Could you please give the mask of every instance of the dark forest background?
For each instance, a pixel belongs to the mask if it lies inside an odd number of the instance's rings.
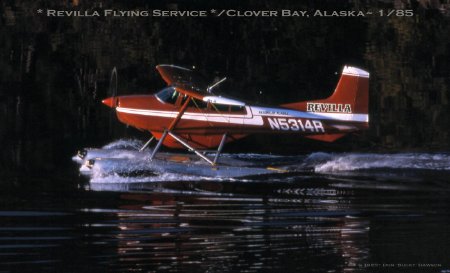
[[[111,94],[115,80],[111,85],[111,70],[118,67],[118,94],[151,93],[164,86],[155,69],[156,64],[166,63],[197,67],[200,72],[211,77],[227,76],[228,80],[221,89],[232,96],[261,103],[276,104],[328,96],[336,84],[343,66],[349,64],[365,68],[371,73],[370,94],[370,130],[361,134],[349,136],[333,144],[324,144],[295,137],[253,136],[231,145],[228,151],[246,151],[284,153],[297,153],[311,150],[370,151],[448,151],[450,119],[450,26],[448,1],[262,1],[170,1],[101,1],[37,1],[1,0],[0,8],[0,171],[52,171],[70,161],[71,156],[81,147],[101,145],[118,138],[147,136],[119,123],[108,108],[101,105],[101,100]],[[369,9],[414,9],[415,17],[329,18],[209,18],[95,17],[47,17],[36,12],[42,8],[73,10],[136,9],[208,10],[214,8],[231,8],[243,10],[294,9],[300,10],[326,9],[330,10]]]

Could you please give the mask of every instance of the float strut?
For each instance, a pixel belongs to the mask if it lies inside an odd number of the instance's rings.
[[[191,146],[186,142],[182,139],[176,135],[170,132],[168,132],[169,135],[176,140],[181,144],[187,148],[187,149],[191,150],[200,157],[209,163],[214,166],[216,164],[213,162],[208,158]]]
[[[154,138],[154,136],[152,136],[144,145],[139,151],[140,152],[141,152],[148,147],[153,140]]]
[[[220,155],[224,145],[226,141],[227,135],[226,133],[225,133],[222,138],[219,146],[217,152],[213,161],[214,165],[216,164],[218,159]]]
[[[152,160],[162,144],[166,137],[168,132],[169,131],[165,130],[162,136],[155,147],[150,157],[150,160]]]

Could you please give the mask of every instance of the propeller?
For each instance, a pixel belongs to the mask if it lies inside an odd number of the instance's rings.
[[[116,96],[117,95],[118,83],[117,69],[115,66],[112,70],[110,79],[109,88],[109,97],[103,100],[102,99],[102,103],[112,108],[115,108],[117,103]]]
[[[116,107],[117,101],[116,99],[118,86],[118,81],[117,70],[115,66],[112,70],[110,79],[108,95],[109,93],[110,97],[103,100],[102,99],[102,103],[112,108],[111,109],[109,116],[109,131],[110,135],[112,135],[114,126],[113,125],[113,116],[115,113],[114,108]]]

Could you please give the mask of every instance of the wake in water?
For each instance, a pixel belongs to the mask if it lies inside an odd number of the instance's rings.
[[[404,176],[411,173],[415,175],[419,172],[444,172],[439,175],[448,175],[450,170],[450,154],[444,153],[405,153],[387,154],[365,153],[328,153],[319,152],[306,155],[286,156],[259,154],[225,154],[221,156],[222,160],[231,166],[246,168],[262,168],[266,166],[271,166],[284,171],[281,179],[271,179],[271,181],[285,181],[292,177],[319,175],[332,175],[336,177],[354,175],[368,175],[382,177],[396,175]],[[108,144],[100,148],[86,148],[72,159],[81,165],[80,172],[89,176],[91,183],[133,183],[175,181],[196,181],[203,180],[226,181],[266,181],[267,176],[263,176],[259,179],[253,177],[252,180],[240,178],[232,179],[212,177],[205,175],[189,175],[188,170],[197,168],[200,170],[205,168],[204,162],[189,162],[183,170],[172,168],[163,164],[155,164],[150,161],[151,148],[139,153],[139,148],[143,145],[142,141],[122,139]],[[183,158],[184,154],[161,153],[162,156],[171,157]],[[96,163],[89,167],[87,163],[93,159]],[[199,170],[197,173],[202,174]]]
[[[158,168],[151,164],[150,157],[152,150],[148,149],[141,152],[139,150],[142,146],[144,142],[133,139],[121,139],[105,145],[101,148],[85,148],[76,155],[72,157],[72,160],[80,164],[80,173],[90,177],[90,183],[127,183],[150,182],[173,181],[187,181],[210,180],[213,178],[166,172],[162,167],[158,172]],[[88,167],[88,163],[93,160],[96,162],[92,166]]]
[[[444,170],[450,170],[450,154],[409,153],[390,154],[358,153],[331,154],[323,153],[314,153],[306,158],[306,161],[311,160],[315,162],[314,168],[315,172],[322,173],[335,173],[345,171],[349,171],[375,169],[391,169],[395,170],[404,169]]]

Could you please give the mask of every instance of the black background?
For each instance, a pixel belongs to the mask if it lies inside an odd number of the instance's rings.
[[[118,138],[135,137],[145,139],[148,135],[126,127],[115,119],[114,114],[99,102],[112,93],[111,72],[115,66],[118,71],[118,94],[151,93],[165,85],[154,68],[161,63],[195,66],[200,72],[213,78],[217,76],[227,76],[228,80],[221,88],[230,95],[255,102],[275,105],[284,103],[328,96],[333,90],[343,66],[347,64],[363,68],[371,72],[370,89],[370,131],[350,136],[330,145],[295,137],[253,136],[228,146],[228,151],[250,151],[280,153],[298,153],[313,150],[362,151],[448,151],[449,138],[450,26],[448,16],[448,6],[426,1],[246,1],[163,1],[154,4],[143,1],[31,1],[9,0],[0,3],[0,141],[2,148],[0,155],[0,168],[4,173],[27,172],[38,170],[51,172],[70,161],[70,157],[81,147],[101,145]],[[289,18],[183,17],[158,18],[152,17],[50,17],[37,13],[38,9],[101,11],[108,8],[126,10],[140,9],[203,10],[230,8],[240,10],[344,10],[413,9],[414,17],[369,17],[345,18],[339,17]]]

